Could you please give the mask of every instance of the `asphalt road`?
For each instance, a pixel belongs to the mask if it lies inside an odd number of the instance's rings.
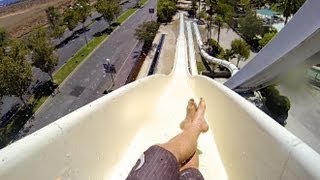
[[[113,33],[82,65],[70,76],[60,88],[60,93],[48,100],[46,104],[35,114],[35,118],[27,123],[25,127],[21,130],[16,138],[17,139],[21,138],[53,122],[63,116],[96,99],[103,96],[102,92],[112,85],[110,75],[106,75],[103,69],[102,64],[106,62],[106,58],[109,58],[110,60],[115,66],[117,70],[122,69],[122,71],[128,71],[126,66],[122,66],[128,61],[126,60],[133,58],[135,49],[137,45],[137,41],[134,36],[134,31],[138,25],[143,22],[151,19],[148,9],[152,7],[156,8],[156,0],[150,0],[148,4],[141,9],[115,31]],[[118,71],[117,73],[122,74]]]
[[[79,50],[86,44],[84,34],[78,34],[77,38],[73,39],[63,46],[57,49],[57,52],[59,57],[59,61],[56,70],[62,66]],[[101,18],[99,21],[92,22],[92,20],[100,16],[98,13],[94,12],[91,17],[86,20],[85,25],[91,24],[87,29],[86,35],[89,42],[93,37],[93,35],[104,30],[104,29],[108,27],[108,23]],[[2,100],[3,104],[1,106],[0,110],[0,114],[3,115],[10,110],[12,106],[20,102],[19,98],[5,96]],[[32,87],[38,83],[46,81],[50,79],[48,75],[37,68],[33,68],[33,74],[34,80],[29,89],[29,91],[32,91]],[[132,7],[136,4],[136,0],[130,0],[122,5],[122,12]],[[53,43],[56,45],[65,39],[71,36],[73,32],[67,30],[64,34],[62,38],[60,39],[53,40]],[[78,23],[80,24],[73,30],[76,31],[82,28],[82,24]]]

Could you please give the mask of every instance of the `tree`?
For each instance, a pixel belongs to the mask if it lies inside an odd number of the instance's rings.
[[[176,2],[175,2],[171,0],[159,0],[157,6],[157,12],[158,22],[165,23],[169,22],[171,21],[173,16],[176,12],[177,11]]]
[[[291,107],[290,101],[288,97],[280,95],[279,91],[276,89],[275,85],[270,85],[260,90],[261,94],[264,99],[265,104],[268,109],[272,114],[271,114],[279,123],[283,125],[285,124],[285,120],[284,120],[278,117],[282,116],[287,115]]]
[[[134,34],[137,39],[144,42],[144,47],[146,48],[150,48],[152,44],[154,38],[158,30],[159,26],[159,24],[157,22],[153,21],[147,21],[137,27]]]
[[[65,26],[63,25],[58,25],[60,26],[56,26],[51,30],[51,32],[52,30],[51,35],[53,38],[57,38],[60,39],[63,35],[65,31]]]
[[[60,23],[61,17],[62,17],[60,12],[53,6],[51,6],[47,8],[46,11],[47,18],[49,26],[56,26]]]
[[[304,4],[305,0],[281,0],[281,1],[278,5],[277,9],[278,9],[283,12],[283,16],[285,17],[285,24],[286,24],[288,20],[288,16],[289,18],[290,16],[295,14],[303,4]]]
[[[255,12],[251,11],[250,11],[246,13],[245,17],[240,18],[239,21],[240,28],[239,29],[240,33],[249,41],[252,41],[256,36],[257,35],[261,35],[263,32],[263,20],[260,18],[256,16]]]
[[[79,21],[79,17],[76,11],[71,7],[65,11],[64,14],[64,21],[67,27],[70,31],[73,31],[74,29],[77,25]]]
[[[52,83],[53,81],[53,74],[55,67],[56,66],[58,62],[58,58],[54,51],[54,47],[51,42],[44,29],[42,28],[38,28],[30,35],[29,40],[28,38],[32,51],[32,57],[31,57],[33,65],[49,75],[51,79]]]
[[[63,24],[63,21],[61,13],[55,7],[51,6],[46,9],[47,18],[49,26],[49,28],[51,31],[51,36],[55,38],[59,38],[59,39],[63,36],[65,28]]]
[[[2,95],[13,96],[19,97],[22,102],[26,105],[27,104],[25,100],[24,101],[23,96],[32,82],[32,68],[31,66],[25,59],[21,60],[12,59],[12,58],[8,56],[5,56],[0,59],[0,91]]]
[[[205,1],[207,6],[209,6],[209,9],[207,10],[206,11],[208,15],[204,17],[206,18],[205,19],[207,23],[206,26],[207,24],[207,42],[209,42],[209,39],[212,39],[212,34],[211,30],[214,24],[215,24],[213,16],[215,12],[218,1],[216,0],[207,0]]]
[[[235,58],[235,57],[231,49],[226,49],[224,52],[220,53],[221,54],[217,57],[228,61],[230,61],[230,59]]]
[[[104,19],[108,22],[109,26],[119,13],[120,13],[121,9],[120,1],[118,0],[108,0],[110,1],[102,0],[97,0],[95,7],[98,13],[100,13]]]
[[[261,48],[265,46],[267,43],[268,45],[268,43],[276,34],[276,32],[270,32],[265,34],[264,35],[263,37],[260,41],[259,39],[259,44]]]
[[[218,2],[217,0],[206,0],[206,5],[210,6],[209,7],[209,10],[208,8],[207,13],[211,16],[213,16],[215,12],[216,7]]]
[[[203,11],[199,11],[201,12],[198,14],[199,19],[205,19],[207,16],[206,12],[202,10]]]
[[[16,61],[24,61],[29,52],[29,50],[26,45],[19,40],[15,39],[13,41],[12,39],[9,45],[9,50],[4,54],[7,56],[15,60]]]
[[[259,0],[251,0],[251,3],[250,0],[246,0],[246,1],[250,1],[248,2],[253,5],[256,9],[260,9],[263,5],[264,7],[264,5],[266,2]]]
[[[198,7],[197,4],[197,0],[192,0],[192,2],[191,7],[188,11],[189,16],[194,18],[196,15]]]
[[[255,0],[239,0],[238,3],[239,3],[246,9],[250,9],[251,3]]]
[[[237,57],[237,67],[239,67],[239,64],[240,60],[244,60],[248,59],[250,54],[250,50],[248,46],[245,41],[244,41],[240,39],[236,39],[231,42],[231,50],[235,57]]]
[[[6,30],[5,29],[0,27],[0,47],[3,52],[6,45],[7,45],[9,41],[9,37],[10,37]]]
[[[212,31],[211,31],[214,24],[214,20],[212,16],[210,15],[206,16],[207,25],[206,23],[207,29],[207,41],[208,43],[211,38],[212,40]]]
[[[217,4],[216,11],[216,15],[214,20],[214,24],[218,26],[218,35],[217,40],[219,44],[220,38],[220,34],[221,28],[222,28],[224,23],[231,23],[232,18],[234,13],[232,6],[231,6],[227,4],[221,3],[220,2]]]
[[[222,27],[224,22],[223,21],[222,17],[220,15],[216,15],[214,18],[213,23],[214,25],[218,26],[218,32],[217,41],[219,44],[220,38],[221,27]]]
[[[9,35],[5,29],[0,27],[0,60],[2,59],[5,54],[5,49],[7,45],[7,44],[9,41]],[[1,100],[5,93],[2,91],[5,90],[1,88],[1,84],[0,86],[0,107],[2,103],[2,101]]]
[[[82,24],[83,28],[82,28],[84,32],[84,35],[85,39],[87,45],[88,43],[87,37],[86,35],[86,31],[85,22],[87,18],[91,13],[91,9],[92,9],[90,5],[90,0],[77,0],[76,3],[75,9],[79,17],[79,19]]]
[[[217,57],[224,53],[224,49],[220,46],[218,42],[213,39],[209,39],[209,43],[208,41],[209,47],[209,51],[208,53],[212,56]]]

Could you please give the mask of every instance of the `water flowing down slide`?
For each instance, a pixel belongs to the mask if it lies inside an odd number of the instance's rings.
[[[95,179],[118,180],[124,179],[143,151],[153,144],[165,142],[175,135],[180,132],[179,124],[184,118],[188,99],[194,98],[198,101],[200,97],[204,97],[207,104],[206,118],[211,129],[200,137],[198,147],[201,152],[200,159],[200,170],[206,179],[301,179],[320,179],[320,156],[313,150],[253,105],[223,85],[207,77],[196,75],[191,76],[188,69],[188,57],[187,42],[184,33],[184,25],[183,15],[180,13],[180,34],[176,43],[175,65],[170,75],[155,75],[140,79],[113,92],[69,114],[28,136],[8,146],[0,151],[0,179],[9,180],[22,179],[26,180],[45,179]]]

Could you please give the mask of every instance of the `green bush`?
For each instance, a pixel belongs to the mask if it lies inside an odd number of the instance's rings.
[[[148,52],[151,47],[152,47],[152,43],[155,37],[157,32],[158,32],[159,27],[159,23],[158,23],[154,21],[147,21],[138,26],[135,31],[135,34],[134,34],[137,39],[144,42],[143,49],[144,52]]]
[[[197,5],[197,0],[192,0],[191,8],[188,9],[189,18],[190,17],[195,17],[197,13],[198,6]]]
[[[199,18],[201,19],[205,19],[207,15],[205,11],[204,10],[200,11],[200,13],[198,15]]]
[[[175,15],[176,11],[177,11],[176,2],[171,0],[159,0],[157,6],[157,12],[158,22],[165,23],[170,22],[172,19],[173,15]]]
[[[263,97],[270,97],[279,96],[280,94],[278,90],[276,89],[274,85],[270,85],[272,86],[268,86],[260,90],[261,93]]]
[[[208,53],[212,56],[216,57],[220,57],[220,55],[224,54],[224,49],[220,46],[218,42],[213,39],[209,39],[208,43],[209,45]]]
[[[239,23],[240,27],[239,28],[239,32],[244,36],[247,41],[251,41],[258,35],[262,35],[263,33],[263,20],[257,16],[256,15],[254,11],[248,11],[244,17],[239,18]]]
[[[276,34],[277,33],[271,32],[267,32],[269,33],[264,34],[263,38],[260,40],[259,41],[260,48],[263,48],[267,43],[268,45],[269,41],[271,41]]]
[[[285,96],[280,95],[279,91],[274,87],[276,86],[269,86],[265,88],[264,88],[261,90],[260,91],[262,95],[265,99],[265,104],[272,114],[276,116],[277,117],[285,115],[287,115],[289,110],[291,106],[289,98]]]
[[[284,96],[273,96],[266,98],[266,102],[265,102],[267,107],[274,115],[279,116],[287,114],[290,108],[290,102],[288,98]]]

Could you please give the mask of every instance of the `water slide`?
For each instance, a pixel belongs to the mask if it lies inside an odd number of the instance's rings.
[[[163,75],[159,74],[140,79],[94,101],[84,106],[24,138],[8,146],[0,151],[0,179],[6,180],[65,179],[93,179],[119,180],[124,179],[143,151],[153,144],[165,142],[175,135],[180,132],[179,123],[184,119],[187,102],[189,98],[194,98],[198,101],[200,97],[206,98],[207,108],[206,118],[211,129],[200,137],[198,147],[201,152],[200,159],[200,170],[206,179],[246,179],[320,179],[320,156],[312,149],[253,105],[237,94],[223,85],[207,77],[196,75],[191,76],[188,69],[187,42],[184,33],[184,26],[183,15],[180,14],[180,33],[176,45],[175,64],[171,75]]]
[[[213,63],[218,64],[225,67],[230,71],[231,75],[232,76],[236,74],[239,70],[238,69],[235,65],[228,61],[211,56],[205,51],[204,47],[200,34],[197,23],[195,22],[193,22],[194,31],[195,33],[198,46],[200,53],[201,56],[207,61]]]

